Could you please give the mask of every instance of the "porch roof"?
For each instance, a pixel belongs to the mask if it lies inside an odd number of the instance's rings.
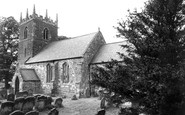
[[[36,73],[34,69],[29,69],[25,68],[27,69],[20,69],[20,71],[23,81],[34,81],[35,82],[40,81],[40,80]]]

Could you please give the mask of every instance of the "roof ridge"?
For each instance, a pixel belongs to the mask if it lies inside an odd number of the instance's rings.
[[[79,37],[86,36],[92,34],[99,33],[97,32],[92,32],[92,33],[81,35],[73,37],[71,37],[71,39]]]
[[[103,44],[106,45],[119,43],[125,42],[123,41],[117,41],[119,42],[114,42]]]
[[[67,39],[60,40],[56,41],[53,42],[56,42],[61,41],[74,39],[77,38],[84,36],[90,35],[91,34],[95,34],[99,32],[92,32],[92,33],[81,35],[73,37],[71,37]]]

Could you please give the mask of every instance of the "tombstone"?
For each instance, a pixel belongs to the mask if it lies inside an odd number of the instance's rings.
[[[39,115],[39,112],[34,110],[32,111],[28,112],[24,115]]]
[[[9,115],[13,110],[14,103],[11,101],[5,101],[7,102],[3,102],[1,105],[1,111],[0,115]]]
[[[55,108],[54,108],[50,110],[48,114],[49,115],[59,115],[59,111]]]
[[[106,98],[104,96],[101,100],[100,104],[100,108],[103,109],[107,108],[106,107]]]
[[[25,98],[23,97],[18,97],[20,98],[16,98],[14,102],[14,110],[22,110],[22,108]]]
[[[39,111],[40,111],[44,110],[46,106],[46,102],[47,98],[46,96],[38,96],[36,100],[35,109]]]
[[[105,115],[106,111],[103,109],[102,109],[98,111],[96,115]]]
[[[27,97],[28,96],[28,92],[27,91],[23,91],[21,92],[17,92],[16,94],[16,98],[21,97]]]
[[[8,115],[24,115],[24,114],[21,110],[17,110],[15,111],[14,111]]]
[[[7,101],[14,101],[15,99],[15,95],[12,93],[7,96]]]
[[[22,110],[25,114],[26,113],[33,110],[33,109],[35,105],[35,98],[32,96],[28,96],[30,97],[26,97],[24,102],[23,105]]]
[[[53,100],[51,96],[48,96],[46,102],[46,108],[48,109],[52,109],[53,108],[52,104]]]
[[[63,99],[61,98],[57,98],[54,103],[54,105],[56,108],[60,108],[63,107],[63,103],[62,105]]]
[[[78,100],[76,96],[77,95],[72,95],[74,96],[70,99],[73,100]]]

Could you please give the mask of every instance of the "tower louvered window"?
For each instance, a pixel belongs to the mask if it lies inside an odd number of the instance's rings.
[[[43,32],[43,39],[48,40],[49,38],[49,31],[46,27]]]
[[[24,32],[24,38],[25,40],[28,36],[28,29],[29,28],[25,27]]]

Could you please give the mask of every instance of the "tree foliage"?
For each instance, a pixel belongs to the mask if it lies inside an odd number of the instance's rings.
[[[120,94],[124,97],[125,96],[131,100],[137,100],[144,109],[142,110],[150,114],[156,115],[181,115],[184,109],[185,105],[184,99],[185,89],[185,68],[184,64],[185,54],[185,6],[182,0],[151,0],[147,2],[146,1],[144,9],[140,13],[136,11],[133,12],[129,12],[129,15],[126,21],[120,22],[117,28],[118,32],[119,32],[118,37],[122,37],[128,44],[121,46],[126,49],[128,54],[119,54],[123,60],[124,64],[118,64],[123,66],[117,66],[117,63],[113,62],[112,64],[115,65],[113,70],[110,70],[107,65],[104,67],[96,67],[94,72],[92,74],[93,78],[92,83],[100,86],[108,88]],[[117,90],[111,87],[115,82],[116,84]],[[115,81],[111,81],[108,77],[112,77]]]
[[[19,26],[17,21],[12,17],[7,17],[9,18],[3,18],[1,19],[0,28],[0,80],[5,79],[6,87],[9,80],[11,80],[12,77],[14,73],[14,64],[17,59],[18,47],[18,28]]]

